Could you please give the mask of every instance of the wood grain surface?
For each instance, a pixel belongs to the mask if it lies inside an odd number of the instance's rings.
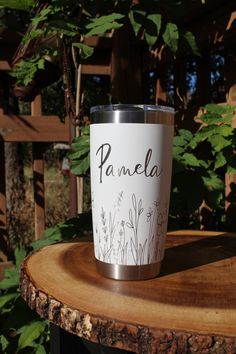
[[[92,341],[142,354],[167,353],[228,353],[236,353],[236,235],[217,232],[179,231],[168,234],[166,255],[163,263],[161,275],[155,279],[143,281],[119,281],[104,278],[96,272],[93,251],[93,246],[92,242],[58,244],[46,247],[26,259],[22,267],[21,276],[21,294],[31,308],[36,310],[39,314],[68,331]]]
[[[36,116],[32,116],[0,115],[0,137],[3,141],[8,142],[69,142],[69,120],[65,118],[65,123],[60,122],[59,116],[44,116],[40,115]]]

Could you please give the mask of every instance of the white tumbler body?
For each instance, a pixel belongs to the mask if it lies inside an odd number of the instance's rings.
[[[156,119],[157,123],[137,123],[134,116],[134,122],[108,122],[95,123],[90,126],[91,183],[92,209],[94,248],[98,271],[106,276],[117,279],[144,279],[152,277],[158,274],[160,270],[160,265],[164,255],[168,216],[172,161],[173,120],[166,119],[167,123],[162,119]],[[155,107],[150,112],[158,117],[161,108]],[[168,117],[174,118],[172,110],[165,112]],[[123,117],[126,109],[122,109]]]

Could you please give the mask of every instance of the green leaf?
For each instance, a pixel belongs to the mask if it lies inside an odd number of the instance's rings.
[[[179,34],[177,25],[174,23],[169,22],[166,24],[166,28],[165,31],[163,35],[163,39],[165,43],[169,46],[173,53],[176,53],[178,48],[178,44]]]
[[[231,145],[231,141],[229,139],[227,140],[220,134],[217,134],[210,136],[208,139],[211,144],[213,149],[217,152],[221,151],[222,149],[230,145]]]
[[[96,18],[91,20],[91,21],[86,27],[89,31],[84,35],[86,36],[101,35],[113,29],[117,29],[123,26],[123,24],[121,23],[116,22],[116,20],[120,20],[120,19],[124,18],[124,15],[117,13],[112,13],[112,14],[99,17]]]
[[[89,125],[81,127],[81,135],[83,136],[87,135],[88,137],[90,134],[90,126]]]
[[[48,7],[44,8],[34,17],[33,16],[32,23],[34,25],[38,25],[38,23],[43,22],[44,22],[48,19],[49,15],[50,15],[55,12],[55,10],[50,4]]]
[[[64,35],[73,37],[77,35],[79,30],[78,26],[74,23],[67,20],[62,19],[58,18],[58,19],[52,21],[52,20],[50,21],[48,26],[53,30],[57,32],[60,35],[64,34]]]
[[[71,146],[73,152],[77,151],[78,149],[78,151],[82,149],[89,149],[89,138],[82,136],[77,138],[76,137],[76,141],[74,138],[72,145]],[[68,154],[70,154],[69,152]]]
[[[89,145],[84,146],[80,147],[80,149],[78,149],[74,152],[69,153],[68,152],[67,157],[72,160],[77,159],[78,159],[85,154],[89,153],[90,149]]]
[[[19,283],[19,277],[15,277],[17,278],[12,278],[4,279],[0,281],[0,289],[4,290],[9,289],[14,287],[18,287]]]
[[[234,113],[227,113],[225,114],[224,114],[222,118],[222,122],[225,124],[227,124],[231,126],[232,124],[232,118],[234,117]]]
[[[179,155],[183,154],[185,150],[184,151],[183,147],[179,146],[174,146],[173,149],[173,154],[174,158],[176,158],[180,157]]]
[[[111,22],[113,23],[104,23],[103,25],[99,26],[96,27],[91,30],[85,34],[85,37],[93,36],[98,35],[102,35],[109,31],[111,31],[113,29],[117,29],[123,26],[123,24],[120,24],[116,22]]]
[[[145,24],[145,38],[150,48],[152,48],[156,42],[160,32],[161,27],[161,23],[162,17],[160,14],[149,14],[146,19]]]
[[[35,241],[31,243],[31,245],[35,251],[36,250],[41,249],[41,248],[61,241],[62,239],[60,231],[60,229],[57,225],[55,228],[50,228],[45,230],[43,236],[43,238]]]
[[[16,267],[19,268],[22,262],[25,258],[27,253],[25,249],[21,247],[16,247],[14,254],[15,256],[16,263]]]
[[[73,46],[79,48],[80,50],[80,55],[82,59],[85,59],[89,57],[93,54],[94,50],[95,49],[91,47],[82,43],[72,43]]]
[[[45,67],[45,59],[43,58],[42,58],[38,61],[37,65],[39,70],[40,69],[44,69]]]
[[[227,126],[231,126],[233,115],[234,114],[229,113],[225,115],[220,115],[216,113],[205,113],[207,114],[203,114],[200,118],[203,123],[205,123],[209,125],[224,124],[224,126],[229,125]]]
[[[16,78],[17,78],[17,84],[21,84],[28,85],[33,79],[34,78],[37,71],[44,66],[44,63],[45,59],[38,54],[36,54],[29,58],[22,60],[18,63],[16,64],[14,68],[10,73],[10,75]]]
[[[227,162],[225,157],[222,151],[221,151],[217,153],[215,157],[215,163],[214,168],[215,170],[226,165]]]
[[[198,143],[202,142],[207,139],[208,141],[212,140],[217,146],[217,139],[213,138],[217,135],[218,137],[218,135],[222,136],[222,139],[229,136],[233,133],[233,129],[230,127],[226,125],[222,125],[218,126],[214,125],[210,125],[202,128],[197,132],[195,134],[193,138],[189,143],[189,146],[193,149],[195,149],[198,144]],[[232,144],[232,140],[231,143],[229,141],[228,145]]]
[[[210,190],[223,190],[225,186],[223,181],[216,175],[212,173],[211,174],[210,176],[203,176],[201,177],[203,181],[205,186]]]
[[[236,156],[234,153],[228,160],[227,172],[230,173],[236,173]]]
[[[183,159],[184,163],[188,165],[193,167],[197,167],[200,166],[199,160],[192,154],[188,153],[184,153],[186,154],[183,154]]]
[[[90,165],[89,155],[90,149],[90,145],[89,136],[90,132],[89,127],[83,127],[81,131],[81,136],[77,137],[73,140],[72,146],[72,150],[73,151],[68,154],[68,158],[70,159],[71,165],[71,172],[77,175],[85,174],[87,171]]]
[[[213,125],[211,124],[215,125],[219,123],[222,123],[223,120],[221,115],[214,113],[215,114],[209,113],[205,113],[207,114],[203,114],[200,118],[200,120],[204,123],[208,124],[209,125]]]
[[[173,145],[176,146],[186,146],[188,142],[187,141],[184,136],[175,136],[173,140]]]
[[[111,13],[113,14],[101,16],[96,18],[93,18],[89,24],[87,25],[86,26],[87,29],[92,29],[96,27],[102,26],[106,23],[111,23],[117,20],[124,18],[124,16],[123,14],[115,13]]]
[[[202,128],[198,131],[195,134],[193,138],[189,143],[189,146],[194,149],[197,145],[198,143],[202,142],[207,139],[211,136],[215,134],[217,131],[215,126],[207,126]]]
[[[0,7],[6,7],[11,9],[20,10],[26,11],[31,9],[35,4],[35,1],[33,0],[6,0],[0,0]]]
[[[33,30],[29,31],[31,32],[26,33],[22,40],[22,43],[26,43],[31,40],[39,37],[43,35],[46,32],[42,29],[38,29],[40,28]]]
[[[10,294],[1,295],[0,300],[0,309],[1,309],[6,305],[10,303],[10,302],[14,300],[18,297],[19,297],[19,293],[8,293]]]
[[[25,348],[25,347],[34,345],[33,341],[36,339],[43,333],[46,326],[46,323],[43,321],[34,321],[29,324],[24,326],[17,331],[18,335],[19,333],[20,335],[18,342],[18,350]]]
[[[64,240],[71,239],[78,236],[80,234],[85,230],[91,230],[91,213],[83,213],[85,214],[80,214],[79,217],[74,218],[70,219],[63,223],[58,224],[55,228],[46,229],[44,233],[44,238],[40,240],[36,241],[31,244],[34,249],[38,249],[44,246],[48,245]]]
[[[182,136],[186,141],[190,141],[193,137],[193,135],[189,130],[183,129],[179,129],[179,133],[181,137]]]
[[[204,168],[207,169],[210,167],[210,161],[204,160],[199,160],[199,165]]]
[[[192,53],[198,56],[200,56],[201,55],[198,47],[196,41],[196,39],[193,33],[189,31],[186,31],[183,36],[184,36],[184,37],[188,44],[191,49]]]
[[[43,236],[43,237],[48,238],[53,237],[55,234],[55,227],[51,227],[53,228],[48,228],[44,231]],[[56,228],[58,227],[57,225]]]
[[[39,344],[36,348],[35,354],[47,354],[43,345]]]
[[[75,161],[71,163],[71,170],[73,174],[78,175],[83,175],[88,171],[90,164],[90,154],[88,154],[85,158],[80,161],[79,164]]]
[[[4,279],[0,281],[0,289],[4,290],[19,286],[19,272],[17,268],[15,267],[10,267],[12,268],[5,269],[4,274],[5,278]]]
[[[219,126],[217,128],[217,133],[225,137],[228,137],[232,135],[234,130],[231,126],[223,125]]]
[[[1,353],[5,353],[5,351],[9,343],[9,342],[6,337],[2,334],[1,336],[0,334],[0,345]]]
[[[227,104],[228,105],[221,105],[213,103],[212,103],[205,105],[203,108],[209,112],[210,113],[215,113],[220,115],[225,114],[230,112],[233,113],[235,109],[235,107]]]
[[[139,10],[131,10],[128,15],[135,34],[137,36],[138,33],[143,26],[146,14],[146,12]]]

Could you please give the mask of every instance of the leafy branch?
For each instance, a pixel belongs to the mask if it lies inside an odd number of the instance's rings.
[[[5,8],[17,10],[26,11],[30,10],[35,4],[35,1],[33,0],[20,0],[22,1],[16,0],[0,0],[0,8]]]
[[[226,171],[230,173],[236,171],[236,159],[235,155],[236,143],[236,136],[235,129],[232,128],[232,121],[235,111],[235,106],[225,105],[209,104],[203,107],[203,114],[197,119],[201,124],[197,132],[193,134],[189,131],[181,128],[174,139],[173,152],[174,157],[172,186],[171,209],[172,219],[180,219],[186,215],[193,215],[200,207],[204,199],[213,212],[218,214],[219,224],[223,222],[224,218],[224,204],[225,200],[224,191],[225,186],[224,179]],[[199,214],[197,218],[199,221]]]
[[[16,84],[20,84],[22,82],[22,78],[24,78],[23,81],[24,85],[27,85],[32,82],[38,70],[43,70],[44,68],[45,62],[45,58],[40,56],[41,55],[37,54],[31,57],[21,61],[15,66],[14,70],[10,72],[11,76],[16,78],[17,79]]]
[[[74,138],[73,143],[72,141],[71,150],[72,150],[68,155],[69,160],[70,158],[71,166],[71,170],[73,174],[78,175],[83,175],[87,173],[90,165],[90,154],[89,133],[89,126],[83,126],[85,127],[81,127],[81,135],[78,137]]]
[[[23,351],[26,347],[31,349],[30,353],[38,353],[47,354],[42,344],[43,342],[47,346],[48,342],[49,326],[47,321],[42,320],[32,311],[28,307],[20,296],[19,287],[19,278],[20,266],[26,255],[26,250],[22,248],[17,247],[14,252],[15,260],[15,265],[5,270],[4,274],[4,278],[0,283],[0,289],[1,293],[0,302],[0,306],[2,325],[2,333],[0,337],[0,351],[7,354],[24,352]]]
[[[37,6],[37,3],[32,0],[0,0],[0,7],[26,11],[30,12],[30,16],[31,20],[27,31],[23,37],[22,44],[27,45],[30,41],[34,41],[33,51],[27,53],[27,57],[21,59],[19,64],[14,69],[15,73],[13,75],[17,78],[17,82],[26,85],[33,79],[37,71],[42,68],[42,60],[34,58],[36,52],[43,59],[45,59],[45,48],[57,59],[61,57],[61,42],[66,38],[68,43],[73,46],[74,50],[78,51],[78,60],[83,60],[93,54],[93,48],[84,44],[84,38],[92,36],[104,36],[122,27],[125,23],[129,22],[136,36],[141,40],[146,41],[150,49],[156,51],[161,51],[164,47],[171,50],[174,55],[185,46],[180,45],[180,41],[185,42],[186,48],[190,49],[193,54],[198,55],[200,54],[194,34],[187,29],[182,31],[175,20],[175,12],[184,11],[185,4],[179,3],[175,3],[165,0],[153,3],[151,8],[149,3],[142,2],[134,5],[128,1],[110,3],[109,6],[102,2],[97,9],[92,0],[85,2],[78,2],[55,0],[47,4]],[[54,43],[51,47],[52,38],[55,38]]]
[[[45,354],[49,352],[49,323],[38,316],[35,312],[31,310],[20,296],[19,285],[19,276],[21,263],[29,252],[20,247],[16,247],[14,254],[14,263],[11,268],[5,269],[4,278],[0,283],[0,302],[1,324],[0,347],[0,352],[6,354],[26,353],[33,354]],[[77,237],[91,231],[92,226],[91,217],[91,213],[87,213],[58,225],[54,228],[45,230],[43,239],[35,241],[31,245],[31,249],[36,250],[48,245]]]

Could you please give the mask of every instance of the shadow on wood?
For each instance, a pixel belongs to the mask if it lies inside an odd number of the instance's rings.
[[[235,216],[236,218],[236,184],[235,182],[231,182],[229,185],[229,191],[227,196],[226,194],[226,222],[227,230],[230,231],[235,231],[236,229]]]
[[[223,260],[229,258],[236,256],[236,237],[229,237],[226,232],[225,235],[207,238],[175,247],[169,248],[166,251],[165,257],[163,262],[162,271],[160,276],[166,276],[175,273],[194,268],[209,264]],[[175,262],[172,262],[174,258]]]

